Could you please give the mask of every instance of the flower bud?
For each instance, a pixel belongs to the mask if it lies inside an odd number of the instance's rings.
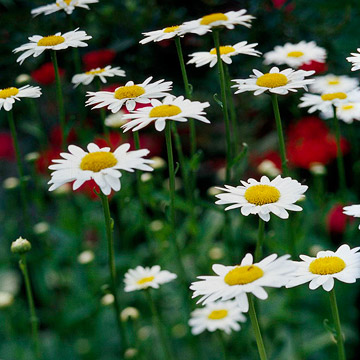
[[[134,320],[138,319],[139,315],[139,311],[136,308],[132,307],[126,307],[121,313],[121,320],[124,322],[128,321],[130,319],[134,319]]]
[[[11,243],[11,252],[15,254],[24,254],[30,251],[31,249],[31,243],[26,239],[21,238],[23,237],[19,237],[18,239]]]
[[[101,299],[101,304],[104,306],[108,306],[114,303],[114,295],[109,293],[109,294],[104,295]]]
[[[153,163],[149,165],[154,169],[160,169],[165,167],[166,166],[166,162],[163,158],[156,156],[155,156],[150,159],[154,162]]]
[[[78,257],[77,259],[79,263],[84,265],[87,264],[91,263],[94,260],[95,256],[94,252],[90,250],[86,250],[82,252],[81,252]]]
[[[138,350],[134,348],[129,348],[125,351],[124,356],[124,358],[127,359],[132,359],[136,357],[138,353]]]
[[[2,291],[0,291],[0,309],[4,309],[12,305],[14,301],[14,297],[11,293]]]

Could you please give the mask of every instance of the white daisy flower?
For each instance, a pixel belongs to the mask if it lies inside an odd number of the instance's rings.
[[[16,100],[20,101],[20,98],[36,98],[41,96],[41,90],[39,86],[34,87],[34,86],[27,85],[20,88],[12,87],[0,89],[0,111],[3,107],[5,111],[10,111],[12,108]]]
[[[226,193],[215,195],[219,200],[215,201],[217,205],[229,204],[233,204],[225,208],[225,211],[237,208],[240,208],[242,215],[247,216],[250,214],[258,214],[260,218],[266,222],[270,220],[270,212],[283,219],[287,219],[289,216],[287,210],[294,211],[302,211],[301,207],[294,203],[303,198],[304,194],[308,187],[289,177],[283,178],[279,175],[276,178],[270,181],[267,176],[262,176],[260,181],[251,178],[246,182],[241,180],[242,186],[233,187],[225,184],[225,188],[218,188]]]
[[[182,96],[178,97],[168,96],[162,101],[156,100],[158,99],[151,100],[151,107],[146,107],[139,109],[132,113],[124,115],[124,119],[132,120],[122,126],[125,132],[129,130],[136,131],[141,129],[153,122],[155,122],[155,127],[158,132],[164,130],[166,124],[166,120],[185,122],[189,119],[195,119],[207,123],[211,122],[203,115],[206,115],[204,109],[211,105],[207,102],[203,103],[186,99]]]
[[[120,76],[124,77],[125,75],[125,71],[120,69],[120,67],[112,67],[109,65],[101,69],[100,67],[99,67],[86,72],[81,74],[74,75],[71,81],[75,86],[74,85],[75,89],[80,84],[86,85],[90,84],[94,79],[95,77],[99,77],[102,83],[106,83],[107,82],[106,78],[109,77]]]
[[[158,42],[164,40],[170,39],[177,36],[183,37],[185,33],[183,32],[184,28],[183,25],[174,25],[176,26],[172,26],[164,28],[163,29],[149,32],[141,33],[146,37],[140,41],[140,44],[146,44],[153,41],[154,42]]]
[[[34,17],[41,14],[48,15],[62,10],[65,11],[69,16],[74,11],[75,7],[78,7],[90,10],[88,4],[98,3],[100,1],[98,0],[59,0],[54,3],[42,6],[39,7],[32,10],[31,9],[31,13]]]
[[[358,253],[360,246],[352,249],[346,244],[339,247],[335,252],[329,250],[325,251],[319,251],[316,257],[311,257],[304,255],[300,255],[300,258],[304,261],[294,262],[298,266],[297,270],[294,274],[294,278],[290,280],[286,286],[288,288],[294,287],[309,282],[309,289],[314,290],[321,286],[326,291],[332,290],[334,285],[334,279],[347,283],[355,283],[357,278],[360,278],[360,253]]]
[[[242,54],[254,56],[260,56],[261,53],[253,48],[258,45],[257,43],[249,44],[245,41],[243,41],[231,46],[232,45],[220,46],[220,54],[222,61],[228,64],[232,63],[231,57],[237,55]],[[212,67],[217,63],[217,58],[216,49],[214,48],[207,52],[196,52],[189,55],[192,59],[187,64],[195,64],[196,67],[199,67],[208,64]]]
[[[336,106],[336,115],[338,119],[344,121],[344,122],[349,124],[353,123],[354,120],[360,121],[360,102],[345,102]],[[321,114],[325,119],[329,119],[333,117],[334,116],[332,107],[327,107],[327,108],[323,110]]]
[[[216,274],[216,276],[199,276],[200,281],[193,282],[189,288],[194,291],[193,297],[201,296],[197,303],[209,304],[217,300],[224,301],[234,299],[241,312],[247,312],[249,308],[247,293],[251,293],[258,298],[264,300],[269,296],[263,287],[270,287],[279,288],[286,285],[292,277],[292,274],[296,268],[292,261],[288,260],[291,255],[285,255],[278,258],[278,254],[273,254],[265,258],[259,262],[253,264],[253,256],[248,253],[242,260],[240,265],[232,266],[226,266],[218,264],[213,265],[212,269]]]
[[[70,31],[63,34],[59,32],[54,35],[46,36],[35,35],[28,38],[31,41],[13,50],[14,53],[16,53],[24,51],[24,52],[17,60],[21,65],[25,59],[31,56],[37,57],[42,54],[46,50],[61,50],[66,49],[69,47],[85,47],[89,45],[84,41],[92,38],[92,36],[87,35],[85,31],[78,31],[78,28],[73,31]]]
[[[177,275],[166,270],[161,270],[160,265],[156,265],[152,267],[146,267],[138,266],[134,269],[129,269],[125,276],[124,280],[125,286],[125,292],[130,292],[132,291],[145,289],[150,287],[156,289],[161,285],[169,282],[177,278]]]
[[[348,76],[339,76],[331,74],[327,74],[329,75],[315,77],[315,82],[309,86],[310,91],[316,93],[324,94],[325,93],[348,92],[356,88],[359,84],[359,80],[355,78],[352,78]]]
[[[343,212],[345,215],[352,216],[356,218],[359,218],[360,216],[360,205],[349,205],[351,206],[346,206],[343,208]],[[360,230],[360,226],[359,224],[359,228]]]
[[[56,159],[51,161],[55,164],[49,166],[49,170],[54,170],[51,175],[51,180],[47,183],[52,185],[48,191],[53,191],[62,185],[69,182],[73,182],[73,190],[77,189],[86,181],[93,179],[105,195],[109,195],[112,189],[119,192],[121,186],[120,179],[121,175],[121,170],[132,172],[136,169],[146,171],[151,171],[154,169],[148,165],[153,161],[142,158],[149,154],[149,150],[143,149],[129,152],[130,144],[122,144],[112,153],[109,147],[100,148],[95,143],[91,143],[87,146],[88,152],[75,145],[68,146],[69,153],[60,153],[61,159]]]
[[[153,83],[149,83],[153,78],[149,76],[143,83],[135,85],[133,81],[129,81],[123,86],[119,87],[113,92],[104,91],[94,92],[86,92],[89,98],[86,102],[86,106],[96,105],[91,109],[106,107],[114,113],[118,112],[122,107],[124,103],[128,111],[134,110],[137,103],[143,104],[150,103],[150,99],[166,97],[172,89],[172,82],[164,82],[164,80],[160,80]]]
[[[258,95],[268,91],[275,94],[286,95],[289,91],[296,92],[298,88],[303,88],[307,91],[307,85],[313,83],[314,79],[305,79],[305,77],[314,74],[314,71],[293,70],[289,68],[281,71],[276,67],[272,67],[269,73],[263,73],[253,68],[254,75],[250,75],[250,79],[238,79],[232,80],[238,84],[232,86],[238,89],[235,94],[241,93],[247,91],[254,91],[254,95]]]
[[[208,15],[202,17],[202,18],[184,23],[182,26],[182,33],[194,33],[199,35],[203,35],[208,32],[215,27],[225,27],[228,29],[234,29],[235,25],[242,25],[249,28],[251,27],[251,20],[256,18],[246,14],[247,10],[243,9],[238,11],[232,11],[224,13],[215,13]]]
[[[357,51],[357,53],[351,53],[352,56],[351,57],[347,57],[346,60],[351,63],[352,63],[352,67],[351,70],[354,71],[359,70],[360,68],[360,48],[358,48]]]
[[[127,122],[126,118],[125,120],[124,118],[125,112],[121,110],[120,110],[116,113],[112,113],[105,118],[105,125],[112,128],[119,128]]]
[[[203,308],[194,310],[191,314],[191,318],[188,323],[192,327],[191,331],[193,335],[198,335],[206,330],[213,332],[216,330],[223,330],[225,333],[230,334],[232,330],[237,331],[241,329],[239,322],[245,322],[246,318],[234,301],[223,301],[225,302],[210,303]]]
[[[264,54],[265,59],[263,64],[287,65],[294,68],[297,68],[304,64],[311,62],[311,61],[324,62],[326,61],[327,52],[324,48],[318,47],[314,41],[308,42],[302,41],[296,44],[287,43],[283,46],[275,46],[274,50]]]

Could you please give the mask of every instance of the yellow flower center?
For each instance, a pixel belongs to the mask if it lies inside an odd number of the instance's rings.
[[[231,286],[236,285],[244,285],[252,282],[260,278],[264,275],[264,273],[262,269],[255,265],[248,265],[244,266],[238,266],[231,270],[227,273],[224,279],[225,283],[226,283]]]
[[[340,258],[336,256],[329,256],[327,257],[317,258],[310,263],[309,270],[311,273],[321,275],[326,275],[338,273],[342,271],[346,266],[346,263]]]
[[[165,33],[170,33],[175,31],[179,29],[181,27],[178,25],[175,26],[167,27],[162,31]]]
[[[303,56],[304,54],[303,52],[299,51],[292,51],[288,53],[287,56],[288,57],[293,57],[297,58]]]
[[[64,0],[64,1],[68,7],[71,3],[73,1],[71,0]],[[60,6],[60,4],[57,0],[56,4],[59,8]]]
[[[0,97],[1,99],[5,99],[9,97],[17,95],[19,91],[16,87],[11,87],[7,88],[0,90]]]
[[[89,153],[83,157],[80,164],[80,168],[83,170],[89,170],[94,172],[98,172],[102,170],[103,169],[110,168],[116,165],[118,161],[117,160],[113,153],[109,152],[97,151],[99,152],[95,152]]]
[[[341,107],[343,111],[344,110],[350,110],[354,108],[354,105],[348,104],[349,105],[344,105]]]
[[[333,79],[328,81],[328,85],[338,85],[340,82],[340,80],[336,78]]]
[[[152,117],[168,117],[177,115],[181,113],[181,108],[175,105],[160,105],[155,107],[150,111],[149,116]]]
[[[114,97],[119,100],[127,98],[135,98],[145,93],[145,89],[143,87],[136,85],[133,85],[129,86],[123,86],[117,89],[114,94]]]
[[[220,310],[214,310],[208,315],[208,319],[213,320],[219,320],[225,318],[228,314],[228,310],[222,309]]]
[[[103,68],[96,70],[91,70],[84,73],[87,75],[94,75],[102,73],[105,71],[105,68]]]
[[[54,46],[63,43],[65,40],[66,39],[62,36],[53,35],[49,36],[46,36],[39,40],[37,44],[39,46]]]
[[[347,97],[348,96],[344,93],[342,92],[339,92],[335,93],[330,93],[321,95],[322,100],[327,101],[331,101],[337,99],[346,99]]]
[[[220,49],[220,55],[222,55],[230,53],[235,52],[235,48],[234,48],[231,46],[220,46],[219,51]],[[217,53],[216,48],[213,48],[210,52],[210,54],[215,55]]]
[[[150,277],[145,277],[137,281],[137,284],[140,285],[153,281],[155,277],[153,276],[148,276]]]
[[[268,185],[255,185],[250,187],[245,191],[245,192],[244,196],[247,201],[252,204],[254,204],[260,206],[266,204],[274,203],[278,201],[280,197],[280,192],[276,187]]]
[[[257,85],[262,87],[273,88],[283,86],[287,84],[288,80],[286,76],[282,74],[278,73],[266,73],[258,78],[256,82]]]
[[[209,25],[217,21],[224,21],[228,20],[228,18],[225,14],[221,13],[212,13],[214,14],[207,15],[203,17],[202,18],[200,22],[201,25]]]

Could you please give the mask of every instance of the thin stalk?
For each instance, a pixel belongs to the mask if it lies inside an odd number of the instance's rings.
[[[26,259],[26,255],[22,254],[19,262],[19,266],[22,272],[24,277],[27,297],[29,307],[30,315],[30,319],[32,330],[32,334],[35,350],[36,358],[41,359],[40,343],[39,338],[39,321],[36,312],[34,302],[31,285],[27,266]]]
[[[286,153],[285,143],[280,114],[278,103],[277,95],[275,94],[271,94],[272,104],[276,122],[280,152],[282,165],[282,172],[284,176],[287,176],[288,174],[287,160]]]
[[[223,354],[223,360],[227,360],[228,359],[227,352],[226,342],[223,335],[222,330],[219,330],[215,333],[217,333],[222,350]]]
[[[105,124],[106,112],[104,108],[101,108],[99,109],[100,113],[100,117],[104,134],[107,140],[109,140],[109,132],[108,128]],[[96,81],[97,87],[97,91],[101,91],[101,82],[99,77],[97,77]]]
[[[247,294],[249,305],[249,315],[252,325],[256,340],[260,359],[263,360],[267,360],[267,357],[259,325],[254,305],[253,298],[251,294]]]
[[[338,351],[338,356],[339,360],[346,360],[346,357],[344,345],[343,334],[342,336],[341,326],[339,314],[336,297],[335,291],[334,287],[329,293],[330,299],[331,309],[335,327],[336,333],[336,340]]]
[[[259,262],[262,257],[262,251],[264,239],[265,221],[263,221],[259,216],[259,218],[258,237],[256,246],[255,255],[255,262]]]
[[[226,182],[229,182],[231,175],[231,162],[232,158],[231,143],[231,133],[229,117],[228,112],[228,107],[226,91],[226,84],[223,64],[220,53],[219,29],[213,29],[213,33],[212,31],[215,46],[217,57],[217,61],[218,71],[220,82],[221,92],[222,110],[225,123],[226,139],[227,148],[226,157],[227,162],[226,167]]]

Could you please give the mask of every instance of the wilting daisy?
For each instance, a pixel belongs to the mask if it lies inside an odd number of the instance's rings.
[[[312,61],[321,62],[325,62],[327,53],[325,49],[317,46],[314,41],[308,42],[302,41],[296,44],[287,43],[283,46],[275,46],[274,50],[264,54],[265,59],[264,62],[266,64],[287,65],[294,68],[297,68],[304,64],[308,63]]]
[[[360,102],[345,102],[336,106],[336,115],[338,119],[343,121],[346,123],[350,124],[355,120],[360,121]],[[321,115],[326,119],[332,118],[334,115],[333,110],[331,107],[327,107],[322,111]]]
[[[204,109],[211,105],[207,102],[203,103],[186,99],[182,96],[176,98],[173,96],[167,96],[163,101],[155,100],[157,99],[151,100],[151,107],[144,107],[132,113],[124,115],[125,120],[126,119],[132,120],[122,126],[125,132],[129,130],[136,131],[141,129],[153,122],[155,122],[155,127],[158,132],[164,130],[166,124],[166,120],[184,122],[188,121],[189,118],[198,120],[207,123],[211,122],[203,115],[206,115]]]
[[[360,205],[351,205],[343,208],[343,212],[345,215],[352,216],[356,218],[359,218],[360,216]],[[360,226],[359,224],[359,228],[360,230]]]
[[[257,46],[257,43],[249,44],[245,41],[243,41],[231,46],[232,45],[220,46],[220,53],[222,61],[228,64],[232,63],[231,57],[237,55],[242,54],[254,56],[260,56],[260,52],[254,49],[255,46]],[[196,67],[199,67],[208,64],[212,67],[217,63],[217,58],[216,49],[214,48],[207,52],[196,52],[189,55],[192,59],[187,64],[195,64]]]
[[[247,312],[249,308],[247,293],[251,293],[258,298],[264,300],[269,296],[263,287],[270,287],[279,288],[286,285],[291,278],[295,267],[292,261],[288,260],[291,255],[285,255],[280,257],[276,254],[272,254],[257,263],[253,263],[253,256],[248,253],[242,260],[240,265],[232,266],[226,266],[218,264],[213,265],[212,269],[217,274],[214,276],[199,276],[200,281],[193,282],[189,288],[194,291],[193,298],[201,296],[197,303],[209,304],[217,300],[224,301],[235,299],[240,311]]]
[[[3,107],[5,111],[10,111],[12,108],[16,100],[20,101],[20,98],[36,98],[41,96],[41,91],[40,87],[36,86],[37,87],[27,85],[20,88],[12,87],[0,89],[0,111]]]
[[[360,68],[360,48],[358,48],[357,51],[357,53],[351,53],[352,56],[351,57],[347,57],[346,60],[351,63],[352,63],[352,67],[351,70],[354,71],[359,70]]]
[[[73,31],[70,31],[63,34],[59,32],[54,35],[46,36],[35,35],[28,38],[31,41],[13,50],[14,53],[16,53],[24,51],[24,52],[17,60],[21,65],[25,59],[31,56],[37,57],[42,54],[46,50],[61,50],[66,49],[69,47],[85,47],[89,45],[84,41],[91,39],[92,36],[87,35],[85,31],[78,31],[78,28]]]
[[[184,28],[183,25],[174,25],[176,26],[172,26],[164,28],[160,30],[153,31],[142,33],[145,37],[145,38],[140,41],[140,44],[146,44],[153,41],[154,42],[158,42],[164,40],[170,39],[177,36],[182,36],[186,33],[183,32]]]
[[[241,93],[247,91],[254,91],[254,95],[259,95],[267,91],[275,94],[286,95],[289,91],[296,92],[298,88],[303,88],[307,91],[307,85],[313,83],[314,79],[305,79],[305,77],[314,74],[314,71],[293,70],[289,68],[281,71],[276,67],[272,67],[269,73],[263,73],[253,68],[254,75],[250,75],[250,79],[238,79],[232,80],[238,84],[232,86],[238,89],[235,94]]]
[[[90,10],[88,4],[98,3],[100,1],[98,0],[59,0],[54,3],[42,6],[39,7],[32,10],[31,13],[34,17],[40,14],[48,15],[61,10],[65,11],[68,15],[72,14],[76,6],[77,7],[83,8],[89,10]]]
[[[53,191],[62,185],[69,182],[73,182],[73,190],[77,189],[86,181],[93,179],[105,195],[109,195],[112,189],[119,192],[121,186],[120,182],[121,170],[132,172],[136,169],[146,171],[150,171],[154,170],[148,165],[153,161],[142,158],[149,154],[149,150],[145,149],[133,151],[129,151],[130,144],[122,144],[112,153],[109,147],[100,148],[95,143],[91,143],[87,146],[88,152],[75,145],[68,146],[69,153],[60,153],[61,159],[52,160],[54,164],[49,166],[49,170],[54,170],[51,175],[51,180],[47,183],[51,185],[48,191]]]
[[[146,267],[138,266],[134,269],[129,269],[125,276],[124,283],[125,281],[125,292],[130,292],[132,291],[145,289],[150,287],[156,289],[161,285],[169,282],[177,278],[177,275],[166,270],[161,270],[160,266],[156,265],[152,267]]]
[[[353,78],[346,76],[339,76],[330,74],[323,76],[318,76],[313,79],[315,79],[314,83],[309,86],[311,92],[323,94],[325,93],[348,92],[356,88],[359,84],[359,79]]]
[[[192,328],[192,335],[198,335],[206,330],[213,332],[216,330],[222,330],[229,334],[230,334],[232,330],[237,331],[241,329],[239,322],[246,322],[246,317],[242,313],[240,309],[234,301],[225,301],[223,302],[211,303],[202,308],[194,310],[191,314],[191,319],[189,320],[189,324]]]
[[[76,85],[73,87],[76,87],[81,84],[86,85],[90,84],[97,76],[101,81],[103,83],[107,82],[106,78],[109,77],[120,76],[124,77],[125,75],[125,71],[120,69],[120,67],[112,67],[109,65],[105,67],[93,69],[81,74],[74,75],[71,81],[71,82]]]
[[[96,105],[91,109],[106,107],[114,113],[120,110],[124,104],[129,111],[135,110],[136,103],[144,104],[149,103],[151,99],[165,97],[172,88],[172,82],[165,82],[161,80],[151,83],[152,77],[148,77],[143,83],[135,85],[133,81],[129,81],[123,86],[119,87],[113,92],[104,91],[94,92],[86,92],[89,98],[86,102],[86,106]]]
[[[335,252],[329,250],[325,251],[319,251],[316,257],[310,257],[306,255],[299,255],[302,261],[298,262],[293,262],[297,264],[297,270],[294,274],[294,278],[290,280],[286,286],[288,288],[297,286],[309,282],[309,288],[312,290],[322,286],[325,291],[329,291],[333,289],[334,285],[334,279],[347,283],[355,283],[356,279],[360,278],[360,252],[359,254],[360,246],[352,249],[346,244],[339,247]]]
[[[250,214],[258,214],[261,219],[265,221],[270,221],[270,212],[283,219],[287,219],[289,215],[287,210],[294,211],[302,211],[301,207],[294,203],[303,198],[304,194],[308,187],[289,177],[283,178],[279,175],[274,179],[270,181],[267,176],[262,176],[260,181],[251,178],[247,181],[241,181],[242,185],[236,187],[225,185],[225,188],[220,188],[224,193],[216,195],[219,200],[215,201],[217,205],[231,204],[224,209],[227,210],[240,208],[242,215],[247,216]]]

